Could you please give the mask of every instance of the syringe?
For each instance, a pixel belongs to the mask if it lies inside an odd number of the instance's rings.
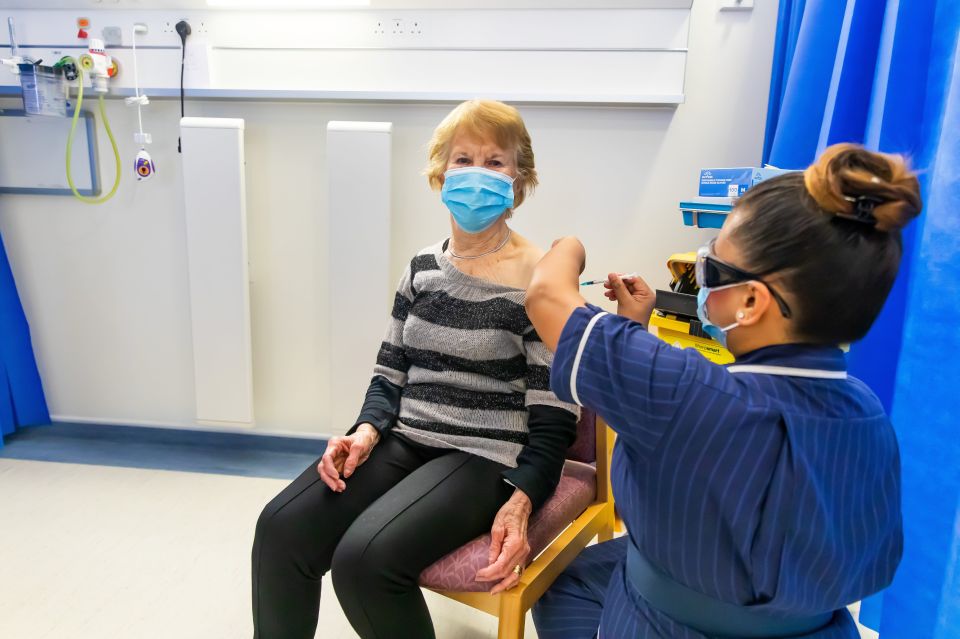
[[[587,286],[606,283],[608,280],[606,277],[602,279],[584,281],[580,283],[580,286]],[[640,275],[635,272],[631,272],[633,273],[619,274],[621,279],[625,279],[638,277]]]

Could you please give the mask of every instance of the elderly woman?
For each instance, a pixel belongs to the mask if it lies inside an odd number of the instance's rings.
[[[472,101],[459,105],[440,123],[430,144],[428,178],[451,213],[451,237],[419,252],[408,265],[398,287],[392,313],[361,413],[347,436],[332,438],[315,468],[311,466],[265,507],[258,521],[252,555],[254,636],[262,638],[313,638],[317,624],[321,579],[329,569],[340,604],[356,632],[363,638],[434,637],[431,619],[418,585],[419,574],[439,558],[488,530],[493,534],[488,566],[476,575],[496,593],[515,585],[529,552],[526,536],[528,516],[551,495],[560,477],[565,451],[576,435],[577,407],[560,401],[549,389],[550,356],[524,312],[525,291],[542,251],[509,228],[508,218],[538,184],[530,138],[518,111],[499,102]]]

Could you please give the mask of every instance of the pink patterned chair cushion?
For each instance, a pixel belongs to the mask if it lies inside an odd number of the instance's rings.
[[[528,530],[528,540],[531,547],[531,561],[545,548],[596,499],[596,471],[591,465],[569,460],[565,462],[561,479],[554,494],[530,519]],[[464,591],[488,591],[493,584],[475,581],[476,572],[486,566],[491,538],[487,533],[462,546],[434,563],[421,574],[419,585],[437,590]]]

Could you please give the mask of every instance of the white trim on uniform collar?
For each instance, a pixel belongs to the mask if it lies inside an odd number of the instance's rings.
[[[579,343],[575,358],[573,362],[570,383],[571,396],[578,405],[583,406],[579,399],[576,387],[577,375],[583,353],[590,334],[594,326],[599,319],[609,313],[601,312],[592,317],[586,327]]]
[[[845,371],[835,371],[816,369],[762,365],[730,365],[726,370],[731,373],[751,373],[795,377],[844,380],[848,378],[848,373]]]

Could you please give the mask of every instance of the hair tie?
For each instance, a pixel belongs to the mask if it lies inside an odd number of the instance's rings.
[[[862,195],[857,197],[843,196],[848,201],[854,203],[853,213],[835,213],[835,216],[844,219],[873,227],[879,222],[874,213],[876,206],[884,201],[874,196]]]

